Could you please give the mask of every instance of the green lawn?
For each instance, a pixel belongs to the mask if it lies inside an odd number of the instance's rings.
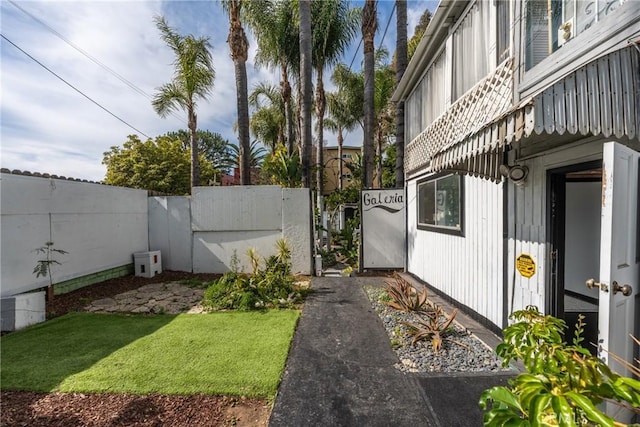
[[[139,394],[157,393],[168,394],[194,394],[198,393],[266,397],[274,396],[283,370],[299,313],[293,309],[263,312],[230,312],[194,315],[179,315],[135,316],[74,313],[1,338],[0,384],[2,389],[77,392],[127,392]]]

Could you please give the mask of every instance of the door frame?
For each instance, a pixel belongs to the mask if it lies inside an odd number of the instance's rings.
[[[545,312],[555,317],[564,318],[564,281],[560,282],[559,278],[564,277],[565,247],[566,193],[566,174],[593,169],[602,168],[603,163],[602,159],[578,163],[546,170],[546,225],[546,242],[548,247],[547,254],[547,262],[550,267],[547,272],[545,283]]]

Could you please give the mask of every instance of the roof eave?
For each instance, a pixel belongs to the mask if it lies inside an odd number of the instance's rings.
[[[435,53],[446,39],[449,33],[449,27],[456,22],[459,17],[466,8],[470,0],[441,0],[415,52],[404,73],[402,78],[392,96],[391,101],[396,102],[404,101],[417,80],[421,77],[422,73]]]

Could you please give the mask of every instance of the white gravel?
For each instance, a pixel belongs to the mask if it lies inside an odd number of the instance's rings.
[[[380,301],[380,297],[386,293],[384,289],[365,285],[364,289],[374,309],[379,316],[386,330],[399,361],[395,366],[400,370],[406,372],[493,372],[509,370],[508,368],[502,368],[500,359],[493,350],[455,321],[444,334],[442,346],[437,354],[433,350],[430,341],[420,341],[411,345],[412,336],[407,333],[407,327],[402,322],[415,323],[417,314],[402,312],[390,307],[385,303]]]

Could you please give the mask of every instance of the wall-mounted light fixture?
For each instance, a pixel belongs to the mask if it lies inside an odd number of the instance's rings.
[[[499,171],[502,176],[509,179],[517,185],[523,185],[529,172],[528,167],[519,165],[515,165],[511,166],[503,164],[499,166]]]

